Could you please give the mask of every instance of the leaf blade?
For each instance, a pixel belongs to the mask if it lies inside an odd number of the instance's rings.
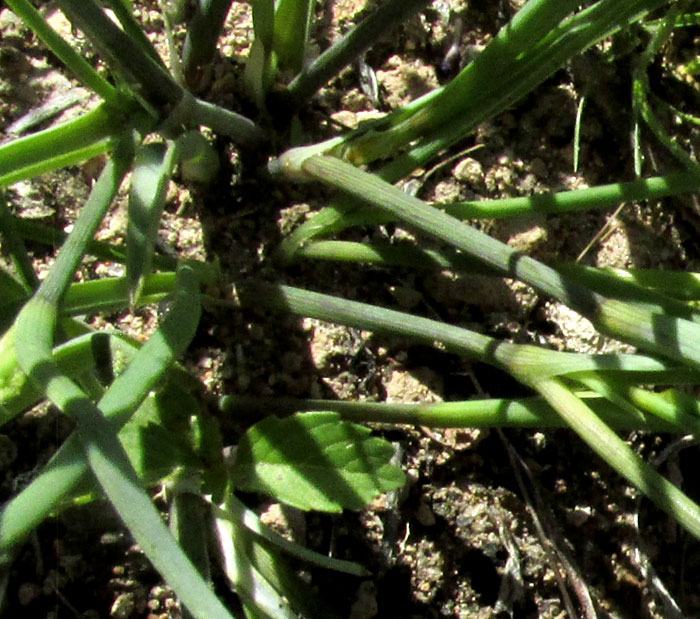
[[[270,416],[252,427],[240,441],[231,479],[237,488],[270,494],[282,501],[301,509],[338,512],[344,508],[361,509],[381,493],[396,489],[405,483],[402,471],[390,462],[394,452],[391,444],[377,437],[371,437],[369,428],[342,421],[337,413],[328,412],[301,413],[284,419]]]
[[[146,276],[150,273],[160,219],[165,203],[168,184],[173,171],[176,159],[176,149],[173,142],[147,144],[138,151],[132,176],[128,207],[127,248],[127,257],[126,270],[131,306],[137,304]]]

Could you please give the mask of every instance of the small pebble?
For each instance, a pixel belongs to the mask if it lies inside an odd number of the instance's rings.
[[[134,594],[130,592],[119,594],[112,605],[110,612],[110,617],[117,619],[127,619],[131,616],[135,609],[135,603]]]
[[[456,164],[453,170],[453,175],[457,180],[474,185],[482,182],[484,174],[482,164],[474,158],[467,157]]]

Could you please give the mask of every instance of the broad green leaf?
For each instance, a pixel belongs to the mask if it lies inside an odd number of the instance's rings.
[[[149,485],[172,474],[178,469],[185,467],[198,468],[199,462],[192,452],[185,438],[178,436],[160,424],[150,421],[136,420],[125,425],[119,433],[119,438],[136,472],[145,485]],[[144,402],[135,416],[142,412],[149,412],[150,408],[156,406],[155,400],[151,397]]]
[[[362,509],[379,494],[395,489],[403,485],[405,477],[399,467],[389,463],[394,451],[391,445],[383,439],[369,436],[370,430],[362,426],[342,421],[336,412],[315,412],[295,415],[284,419],[271,416],[258,423],[249,430],[239,444],[235,463],[232,472],[232,480],[236,488],[269,494],[281,501],[301,509],[338,512],[344,508]]]
[[[212,451],[217,449],[220,458],[221,440],[216,422],[203,412],[195,396],[172,380],[147,398],[119,433],[119,437],[139,477],[147,484],[163,479],[184,468],[198,470],[204,469],[203,453],[216,465]]]
[[[144,279],[150,272],[157,233],[161,215],[164,208],[168,183],[174,169],[176,150],[174,143],[151,143],[140,148],[136,157],[134,170],[132,174],[128,210],[129,219],[127,230],[127,279],[129,286],[129,294],[132,305],[136,305],[144,283]]]

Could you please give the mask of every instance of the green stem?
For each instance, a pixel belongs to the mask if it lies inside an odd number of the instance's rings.
[[[321,155],[317,155],[304,160],[302,168],[308,175],[368,203],[423,232],[448,243],[454,248],[469,254],[506,276],[521,279],[550,294],[584,315],[592,315],[603,299],[575,282],[567,280],[551,268],[529,257],[409,195],[397,188],[339,159]]]
[[[661,198],[700,190],[700,177],[693,173],[677,172],[662,176],[605,185],[585,189],[551,193],[545,193],[524,197],[451,203],[443,205],[434,205],[460,220],[485,217],[500,218],[532,213],[560,214],[568,212],[611,207],[626,202]],[[337,233],[346,228],[355,225],[371,225],[391,221],[392,217],[385,212],[365,206],[342,195],[334,200],[334,205],[325,208],[297,229],[283,242],[280,252],[285,261],[291,260],[298,249],[314,238]],[[398,179],[393,175],[380,175],[390,183]]]
[[[633,282],[643,287],[652,289],[668,296],[685,301],[700,300],[700,273],[695,273],[676,271],[648,269],[631,269],[627,271],[619,269],[603,268],[602,272],[609,272],[619,278]]]
[[[73,120],[54,127],[13,140],[0,146],[0,186],[5,186],[23,179],[70,164],[75,164],[97,154],[105,153],[112,148],[114,136],[130,126],[143,128],[147,120],[143,112],[131,110],[129,114],[115,111],[104,103],[93,110]]]
[[[242,304],[247,307],[263,307],[350,326],[355,328],[401,336],[488,363],[522,377],[529,374],[529,383],[541,377],[593,371],[639,372],[648,377],[648,372],[665,372],[676,367],[648,356],[619,354],[607,355],[587,355],[554,351],[528,345],[519,345],[500,341],[464,328],[406,313],[288,286],[277,286],[256,282],[245,282],[237,285],[237,292]]]
[[[686,172],[677,172],[659,177],[642,178],[632,181],[597,186],[585,189],[537,194],[526,197],[452,203],[442,206],[448,214],[460,219],[465,219],[485,217],[500,218],[533,213],[558,214],[575,211],[609,208],[627,202],[656,199],[700,190],[700,176]]]
[[[301,71],[307,54],[307,50],[312,20],[317,0],[280,0],[276,3],[275,12],[273,46],[278,58],[280,69],[291,71],[296,75]]]
[[[135,93],[145,98],[149,105],[156,109],[162,117],[167,117],[170,111],[180,100],[184,91],[167,72],[161,64],[157,61],[115,24],[93,0],[58,0],[58,5],[66,15],[87,37],[95,46],[104,59],[120,76],[124,77]]]
[[[139,480],[113,428],[102,412],[75,383],[63,374],[52,357],[52,345],[58,314],[58,306],[84,253],[85,247],[96,231],[132,162],[134,150],[132,140],[128,137],[121,141],[113,159],[107,163],[96,183],[71,233],[51,270],[35,294],[20,313],[16,322],[16,348],[17,360],[21,368],[54,405],[77,422],[75,433],[92,471],[122,519],[145,553],[196,617],[228,619],[230,615],[201,578],[168,531],[147,493],[141,488]],[[118,401],[123,395],[112,394]],[[123,416],[131,411],[120,411]]]
[[[266,540],[281,550],[310,564],[348,574],[361,577],[369,576],[369,572],[359,564],[324,556],[288,540],[265,525],[254,511],[246,507],[235,495],[231,494],[226,503],[226,510],[212,504],[212,508],[216,517],[243,524],[248,530]],[[268,399],[268,403],[272,403],[274,399]]]
[[[404,424],[440,428],[543,428],[568,427],[563,419],[542,398],[536,397],[517,399],[485,399],[456,402],[446,402],[423,404],[384,402],[359,402],[336,400],[316,400],[285,398],[263,398],[243,396],[224,396],[220,401],[220,408],[224,413],[233,415],[239,420],[259,419],[274,412],[275,415],[290,415],[297,412],[318,411],[336,411],[346,420],[358,423],[372,422],[394,424]],[[645,430],[657,432],[684,432],[684,427],[671,421],[665,421],[652,414],[633,416],[625,413],[602,398],[587,398],[586,402],[608,423],[619,430]]]
[[[188,84],[193,87],[199,82],[200,74],[213,59],[218,39],[220,35],[232,0],[197,0],[194,4],[194,14],[189,23],[183,49],[183,71]]]
[[[481,122],[508,108],[557,70],[569,59],[602,38],[631,23],[662,4],[665,0],[602,0],[563,21],[563,17],[579,4],[571,0],[554,3],[546,0],[531,0],[499,33],[477,58],[460,73],[440,94],[407,118],[398,117],[386,131],[371,131],[349,141],[342,150],[343,157],[356,164],[365,163],[384,157],[389,157],[419,137],[422,143],[439,143],[441,150],[459,140]],[[420,166],[425,160],[416,160],[414,154],[401,165]],[[494,80],[494,75],[508,76],[505,88],[501,80]]]
[[[140,482],[116,434],[101,412],[71,380],[62,375],[51,359],[51,343],[56,315],[55,307],[49,302],[53,292],[49,287],[43,297],[41,289],[18,317],[18,359],[22,367],[55,405],[77,422],[76,433],[91,469],[113,505],[143,551],[194,615],[202,619],[212,618],[229,619],[230,615],[209,588],[169,532],[147,493],[142,489]]]
[[[141,24],[136,21],[131,10],[131,3],[126,0],[107,0],[107,3],[114,13],[125,32],[141,49],[157,63],[165,69],[165,65],[158,54],[152,43],[148,38]]]
[[[261,128],[248,118],[229,110],[199,99],[195,99],[192,114],[192,123],[196,125],[203,125],[209,127],[217,133],[231,138],[239,144],[251,148],[259,148],[264,142],[264,134]]]
[[[122,95],[93,69],[82,56],[78,53],[59,35],[51,27],[44,18],[28,0],[7,0],[8,5],[32,30],[67,67],[71,70],[78,81],[101,97],[109,106],[115,109],[123,109],[125,101]]]
[[[579,373],[572,377],[576,382],[586,386],[596,393],[619,406],[633,415],[638,415],[641,411],[658,417],[664,421],[675,426],[678,430],[685,434],[693,434],[696,438],[700,436],[700,418],[697,414],[697,401],[694,406],[695,410],[690,412],[687,406],[679,406],[679,402],[672,402],[661,395],[627,383],[610,374],[606,375],[598,373]]]
[[[386,36],[427,4],[427,0],[389,0],[380,5],[378,9],[331,46],[297,76],[281,96],[286,105],[291,105],[291,110],[297,110],[308,101],[315,92],[329,80],[364,52],[381,37]]]
[[[646,75],[635,81],[633,91],[637,109],[646,124],[660,143],[664,145],[674,157],[692,173],[695,177],[700,179],[700,164],[671,138],[654,113],[648,99],[648,81]]]
[[[3,241],[10,253],[18,273],[27,292],[31,292],[38,287],[39,281],[34,270],[31,260],[26,250],[23,240],[16,230],[15,221],[10,212],[3,195],[0,192],[0,231],[2,234]]]
[[[366,244],[343,241],[315,241],[301,248],[297,253],[297,257],[326,260],[409,267],[421,270],[450,270],[455,272],[499,276],[499,271],[485,265],[469,255],[446,248],[439,251],[424,249],[409,243],[380,243]],[[696,309],[661,290],[666,272],[631,272],[620,270],[589,267],[578,264],[561,263],[553,266],[556,271],[606,297],[655,305],[667,313],[700,323],[700,315]],[[698,284],[692,273],[668,272],[672,279],[679,281],[676,286]],[[635,278],[648,283],[649,289],[638,283]],[[685,294],[692,295],[694,290],[685,290]],[[672,291],[672,281],[665,284]]]
[[[105,165],[89,196],[71,233],[67,238],[54,264],[34,297],[42,299],[49,305],[57,306],[72,280],[74,273],[83,257],[85,248],[94,235],[103,218],[123,179],[132,166],[136,135],[127,130],[121,137],[117,144],[114,155]]]
[[[649,465],[621,439],[588,407],[555,377],[534,383],[535,388],[590,447],[619,473],[639,489],[659,507],[671,516],[695,537],[700,539],[700,507]]]
[[[318,179],[374,206],[428,235],[449,243],[452,247],[469,254],[507,277],[517,278],[552,296],[590,319],[601,332],[648,350],[700,367],[700,325],[665,313],[670,304],[632,303],[606,298],[578,282],[439,211],[378,178],[336,158],[317,154],[303,161],[301,168],[310,178]]]
[[[166,255],[156,254],[153,258],[153,266],[167,272],[177,270],[179,264],[187,264],[197,275],[200,282],[207,285],[219,281],[219,271],[215,263],[209,263],[197,260],[180,260]],[[22,218],[14,218],[19,234],[24,238],[39,243],[56,247],[60,246],[67,238],[67,234],[63,231]],[[87,244],[86,253],[101,259],[122,264],[126,264],[126,255],[124,246],[115,245],[102,241],[92,240]],[[79,285],[99,286],[99,282],[87,282]],[[114,282],[114,278],[104,278],[99,281],[110,281]],[[166,272],[159,276],[166,277]]]
[[[158,329],[135,355],[126,368],[115,380],[99,401],[98,406],[115,432],[120,428],[162,379],[163,375],[189,344],[197,328],[200,313],[198,283],[189,269],[183,269],[178,276],[178,283],[174,291],[174,302]],[[25,540],[28,534],[77,489],[88,470],[78,439],[73,435],[61,447],[41,473],[23,491],[4,506],[0,512],[0,553]],[[67,373],[71,369],[65,364],[76,363],[69,358],[62,363],[62,370]],[[60,353],[64,357],[74,352],[70,347]]]

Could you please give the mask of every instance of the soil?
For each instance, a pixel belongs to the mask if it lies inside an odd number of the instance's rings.
[[[367,565],[373,577],[363,580],[315,570],[306,574],[313,586],[349,619],[391,618],[586,617],[591,603],[599,617],[667,618],[700,616],[700,544],[644,499],[567,430],[448,430],[376,425],[375,432],[394,443],[410,482],[404,490],[376,500],[367,510],[334,516],[300,513],[246,497],[274,525],[318,551]],[[598,334],[586,319],[520,283],[468,274],[436,273],[306,262],[282,269],[270,259],[282,238],[327,202],[329,196],[314,186],[272,185],[254,174],[255,161],[217,137],[223,172],[209,187],[173,182],[161,230],[161,250],[218,262],[230,281],[254,275],[461,324],[499,338],[585,353],[630,349]],[[323,322],[244,309],[233,313],[209,309],[185,362],[212,393],[422,402],[527,395],[528,390],[501,372],[442,351]],[[642,43],[618,40],[621,50],[598,46],[554,75],[514,108],[483,125],[432,169],[415,172],[407,189],[431,202],[512,196],[576,188],[633,178],[630,130],[629,62]],[[8,582],[4,617],[181,617],[177,602],[104,503],[69,510],[41,526],[16,559]],[[521,2],[437,1],[364,56],[377,79],[377,92],[362,86],[358,67],[350,67],[324,88],[298,119],[304,142],[318,141],[407,102],[446,81],[510,19]],[[700,270],[697,195],[653,203],[627,204],[619,211],[473,222],[495,237],[544,261],[575,260],[598,266]],[[0,131],[46,101],[76,88],[22,24],[4,8],[0,10]],[[61,413],[44,407],[3,426],[0,436],[0,499],[7,499],[30,479],[72,429]],[[100,165],[91,163],[10,187],[6,195],[16,213],[67,228],[84,200]],[[217,60],[202,77],[198,96],[240,110],[243,64],[252,36],[249,3],[233,1]],[[627,441],[698,501],[698,446],[674,437],[632,433]],[[700,27],[679,31],[652,76],[652,85],[679,109],[698,110],[699,83],[666,69],[699,51]],[[341,0],[321,5],[314,40],[320,50],[364,15],[373,2]],[[145,339],[157,323],[155,308],[91,319],[96,327],[114,326]],[[163,22],[156,4],[140,3],[138,13],[165,58]],[[121,244],[126,224],[123,196],[98,236]],[[345,239],[388,239],[410,236],[397,225],[343,232]],[[676,167],[662,148],[651,140],[644,146],[649,174]],[[45,6],[54,26],[98,64],[89,46],[49,4]],[[582,124],[579,171],[573,172],[573,134],[578,102],[583,92],[588,96]],[[457,61],[445,63],[457,15],[465,25]],[[86,262],[78,277],[119,274],[120,266]],[[40,275],[52,264],[54,250],[31,247]],[[692,151],[700,145],[680,127],[676,138]],[[235,423],[221,419],[229,443],[235,442]],[[57,122],[76,112],[75,107],[45,122]],[[290,143],[287,135],[280,136],[279,151]],[[84,107],[95,104],[79,92]]]

